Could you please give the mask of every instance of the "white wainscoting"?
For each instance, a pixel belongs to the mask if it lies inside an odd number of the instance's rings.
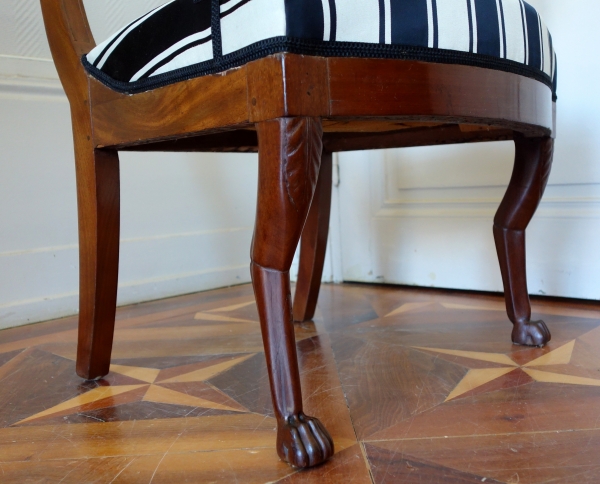
[[[0,328],[4,328],[74,314],[78,311],[78,250],[75,175],[68,103],[58,82],[52,63],[43,60],[0,55]],[[255,211],[257,178],[257,156],[253,154],[209,154],[121,153],[122,209],[120,275],[118,301],[121,305],[236,284],[249,282],[249,253]]]
[[[500,142],[410,149],[348,153],[341,156],[341,183],[340,190],[343,279],[349,281],[375,282],[488,291],[502,291],[502,283],[492,235],[492,220],[510,178],[515,150],[511,142]],[[530,293],[600,300],[600,259],[597,255],[597,242],[600,238],[600,183],[550,183],[541,204],[527,231],[527,267]]]

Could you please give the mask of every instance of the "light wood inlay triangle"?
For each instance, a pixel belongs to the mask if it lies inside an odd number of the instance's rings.
[[[399,314],[408,312],[422,308],[428,306],[432,304],[431,302],[416,302],[412,303],[405,303],[400,306],[384,316],[385,317],[390,317]]]
[[[475,305],[477,306],[470,305],[451,303],[441,303],[443,307],[448,309],[467,310],[472,310],[495,311],[506,311],[504,303],[489,302],[484,305]]]
[[[489,368],[485,369],[471,369],[463,378],[448,396],[445,401],[446,402],[485,384],[503,376],[516,369],[514,368]]]
[[[600,380],[564,374],[555,373],[538,370],[527,368],[523,368],[523,371],[527,373],[530,377],[539,382],[548,383],[557,383],[578,385],[591,386],[600,386]]]
[[[249,354],[238,358],[211,366],[203,368],[171,378],[161,381],[161,383],[189,382],[200,381],[205,381],[217,375],[218,374],[228,370],[254,356],[256,354]]]
[[[253,300],[248,302],[237,304],[227,306],[209,310],[207,311],[211,313],[216,312],[230,312],[253,304],[256,302]]]
[[[231,411],[240,412],[245,411],[238,408],[231,407],[183,393],[156,385],[151,385],[143,398],[143,401],[189,406]]]
[[[517,367],[518,365],[506,355],[494,353],[476,352],[457,350],[440,349],[436,348],[420,347],[413,347],[417,349],[440,353],[472,359]]]
[[[152,368],[134,367],[121,365],[111,364],[110,371],[149,383],[153,383],[156,379],[161,370]]]
[[[570,342],[538,358],[523,365],[524,367],[568,364],[570,363],[575,343],[575,340]]]
[[[145,384],[140,384],[140,385],[106,386],[98,387],[90,391],[43,411],[18,422],[15,425],[63,411],[101,400],[119,395],[126,392],[132,391],[147,385]]]
[[[194,317],[195,320],[218,321],[227,322],[250,323],[257,323],[257,321],[249,320],[247,319],[237,318],[201,312],[198,312]]]

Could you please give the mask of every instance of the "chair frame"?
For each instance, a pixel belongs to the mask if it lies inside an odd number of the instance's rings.
[[[116,305],[119,247],[119,151],[259,152],[259,180],[256,222],[251,254],[251,272],[261,324],[275,413],[278,423],[277,450],[282,459],[297,467],[315,466],[333,455],[333,441],[320,421],[303,413],[293,322],[310,320],[315,312],[326,247],[331,196],[331,152],[514,139],[516,152],[513,174],[507,191],[494,220],[493,230],[503,279],[508,317],[513,322],[512,342],[540,347],[551,339],[544,321],[532,321],[525,273],[525,230],[542,197],[552,163],[556,113],[550,88],[540,82],[516,74],[468,66],[385,59],[328,58],[286,54],[272,55],[220,74],[201,77],[134,95],[119,94],[87,75],[80,58],[95,47],[82,0],[41,0],[43,15],[54,62],[71,107],[77,181],[80,253],[80,308],[76,372],[84,379],[98,379],[109,373]],[[300,270],[293,307],[291,303],[289,268],[301,237]]]

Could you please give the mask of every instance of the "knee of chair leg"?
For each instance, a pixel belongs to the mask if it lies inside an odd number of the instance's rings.
[[[284,272],[288,272],[291,266],[291,260],[290,260],[282,254],[256,251],[252,251],[251,258],[251,263],[262,269],[269,271]]]
[[[251,271],[257,270],[263,272],[281,274],[285,274],[289,272],[289,269],[283,269],[266,265],[261,264],[254,260],[251,260],[251,262],[250,267]]]
[[[518,223],[520,222],[513,219],[502,219],[498,220],[498,218],[494,219],[493,228],[494,232],[498,231],[505,232],[521,233],[525,231],[526,227],[523,223]]]

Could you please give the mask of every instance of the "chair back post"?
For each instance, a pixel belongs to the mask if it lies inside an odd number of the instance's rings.
[[[42,12],[47,36],[54,62],[58,72],[60,80],[72,106],[88,99],[88,78],[81,62],[81,57],[92,50],[96,45],[89,25],[82,0],[41,0]]]

